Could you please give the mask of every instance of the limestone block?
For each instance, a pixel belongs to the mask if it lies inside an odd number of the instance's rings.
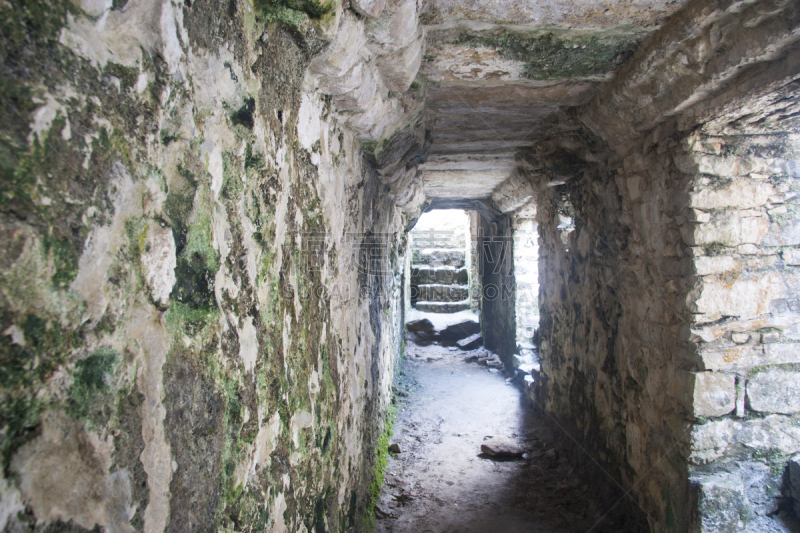
[[[526,172],[516,170],[504,181],[498,185],[492,193],[492,199],[500,210],[506,213],[510,212],[524,205],[531,200],[536,193],[536,189],[528,177]]]
[[[360,75],[359,82],[352,91],[338,95],[334,98],[334,102],[337,108],[341,111],[348,111],[363,112],[367,110],[375,97],[377,93],[378,87],[377,79],[371,66],[358,64],[355,68]]]
[[[363,82],[365,74],[364,70],[370,68],[363,60],[357,63],[348,71],[340,77],[321,76],[318,82],[319,86],[319,90],[322,94],[326,94],[336,96],[342,95],[358,89]]]
[[[773,343],[764,346],[765,358],[765,364],[796,364],[800,363],[800,344],[796,343]]]
[[[783,250],[782,255],[785,264],[789,266],[800,266],[800,249],[792,248]]]
[[[767,360],[765,357],[763,347],[758,345],[741,345],[739,346],[733,346],[720,349],[704,349],[699,352],[706,370],[746,370],[761,365],[766,364]]]
[[[730,271],[739,268],[739,264],[733,257],[724,255],[719,255],[717,256],[700,256],[695,259],[695,267],[698,275],[702,276],[707,275],[718,274]]]
[[[785,454],[791,454],[800,451],[800,424],[797,416],[788,416],[773,414],[761,419],[742,420],[727,418],[710,421],[702,425],[698,424],[692,428],[690,461],[695,464],[703,464],[724,456],[734,443],[758,450],[766,450],[775,449]]]
[[[732,412],[735,408],[736,395],[735,390],[735,379],[733,375],[716,372],[694,373],[694,417],[710,417],[723,416]]]
[[[169,227],[162,227],[152,223],[147,235],[145,250],[141,257],[141,262],[145,275],[145,279],[150,288],[153,299],[163,304],[167,303],[174,284],[176,280],[175,270],[176,266],[176,249],[172,231]]]
[[[476,320],[467,319],[457,323],[449,325],[440,331],[439,334],[441,339],[446,342],[455,342],[475,334],[480,333],[480,323]]]
[[[424,32],[419,30],[415,39],[408,45],[394,53],[379,57],[377,60],[377,67],[379,72],[386,87],[391,91],[403,92],[406,91],[414,80],[420,67],[422,60],[424,45]]]
[[[715,421],[711,421],[701,425],[696,425],[692,428],[691,441],[692,452],[690,458],[694,464],[703,464],[723,456],[731,442],[733,438],[735,430],[733,419],[722,419]]]
[[[481,444],[480,449],[482,453],[495,457],[521,457],[525,450],[510,439],[503,437],[493,437],[486,440]]]
[[[714,243],[720,243],[726,246],[736,246],[742,244],[759,244],[769,229],[769,220],[765,217],[750,217],[748,218],[733,218],[718,220],[704,224],[697,225],[694,229],[692,242],[686,244],[701,246]]]
[[[790,220],[781,224],[775,223],[771,224],[768,232],[762,241],[762,245],[767,246],[796,246],[800,245],[800,220]]]
[[[750,409],[760,412],[791,414],[800,412],[800,372],[775,368],[760,372],[749,378],[747,386],[747,402]]]
[[[368,39],[367,46],[370,51],[377,55],[391,54],[408,45],[415,39],[418,25],[417,6],[416,0],[388,0],[379,18],[367,21],[366,32]]]
[[[750,338],[750,335],[745,333],[733,333],[731,337],[732,341],[736,344],[744,344],[748,342]]]
[[[701,292],[695,303],[696,312],[704,315],[702,322],[708,322],[716,320],[723,316],[738,317],[742,319],[749,319],[769,312],[769,303],[774,300],[783,297],[786,289],[779,274],[775,273],[769,273],[756,278],[744,279],[740,278],[731,283],[718,279],[702,278],[700,288]]]
[[[777,500],[780,496],[780,473],[773,473],[768,465],[758,462],[749,461],[733,465],[729,464],[712,473],[695,473],[689,478],[696,493],[701,531],[735,531],[744,530],[744,523],[750,525],[761,518],[766,518],[765,529],[752,529],[748,527],[747,531],[780,531],[780,529],[769,529],[769,520],[766,516],[777,511]]]
[[[365,17],[372,19],[378,18],[384,9],[387,0],[351,0],[351,6],[356,12]]]
[[[371,99],[364,110],[350,117],[348,123],[356,130],[360,132],[365,132],[371,129],[378,121],[380,117],[384,114],[387,109],[387,103],[382,96],[379,91],[374,91]]]
[[[314,74],[331,77],[342,77],[362,59],[363,49],[366,43],[366,36],[364,30],[364,23],[353,13],[347,12],[343,15],[339,29],[330,45],[320,54],[313,59],[309,67]]]
[[[708,154],[698,154],[694,157],[700,173],[723,177],[742,176],[752,173],[764,174],[768,175],[784,173],[784,167],[779,160],[767,159],[756,157],[749,154],[745,155],[737,155],[719,156]]]
[[[705,188],[692,194],[690,202],[691,207],[702,209],[717,209],[727,207],[747,208],[758,207],[768,203],[770,197],[776,193],[775,188],[768,182],[752,180],[740,179],[734,181],[722,188]]]
[[[770,469],[770,465],[761,462],[748,461],[739,464],[740,469],[748,501],[748,514],[751,519],[757,516],[763,516],[771,514],[777,511],[778,498],[781,496],[780,489],[782,474],[782,470],[774,472]]]
[[[744,529],[742,518],[747,516],[747,500],[741,476],[737,473],[720,472],[715,474],[702,476],[696,475],[691,477],[690,481],[697,498],[699,531],[705,533],[728,531],[740,531]]]
[[[748,370],[758,366],[786,364],[800,364],[800,343],[772,343],[764,345],[751,344],[747,345],[730,346],[725,348],[703,349],[699,352],[706,370]],[[744,337],[750,337],[743,333]],[[733,342],[737,342],[735,337]]]

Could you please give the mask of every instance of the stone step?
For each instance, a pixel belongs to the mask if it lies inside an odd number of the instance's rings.
[[[466,250],[466,242],[463,237],[459,239],[448,240],[434,239],[436,240],[424,239],[419,239],[418,237],[414,237],[412,244],[412,249],[418,250],[427,249]]]
[[[423,250],[413,250],[412,255],[412,264],[414,268],[423,266],[434,267],[448,266],[459,269],[465,267],[465,251],[461,250],[431,249],[425,249]]]
[[[418,301],[414,307],[420,311],[436,313],[454,313],[470,309],[471,305],[470,300],[465,300],[458,302],[440,302]]]
[[[454,302],[464,300],[469,298],[469,290],[468,286],[451,284],[424,284],[417,286],[412,286],[412,300],[435,302]]]
[[[411,269],[411,283],[416,285],[425,284],[459,284],[464,285],[468,284],[469,276],[467,268],[439,267],[418,266]]]
[[[466,235],[464,231],[457,231],[437,230],[432,233],[429,231],[412,231],[413,247],[418,249],[425,248],[443,248],[452,249],[456,248],[465,249],[466,245]]]

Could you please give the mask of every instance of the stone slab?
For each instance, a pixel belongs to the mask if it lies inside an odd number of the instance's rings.
[[[774,368],[759,372],[749,378],[747,385],[747,405],[749,409],[759,412],[789,414],[800,413],[800,372],[783,370],[778,368]]]
[[[460,340],[456,343],[459,348],[463,350],[472,350],[477,348],[483,344],[482,336],[478,332],[466,338]]]
[[[694,373],[694,417],[714,417],[727,415],[735,409],[736,396],[735,387],[735,376],[717,372]]]

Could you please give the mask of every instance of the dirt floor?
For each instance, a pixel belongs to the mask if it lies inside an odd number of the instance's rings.
[[[549,444],[564,436],[545,424],[526,403],[521,390],[500,371],[464,361],[466,352],[436,345],[421,347],[407,342],[406,355],[396,389],[397,418],[391,443],[399,445],[400,453],[390,453],[384,487],[376,511],[378,532],[495,532],[557,533],[621,531],[587,496],[591,490]],[[523,458],[501,461],[481,456],[480,445],[489,436],[510,438],[527,451]]]

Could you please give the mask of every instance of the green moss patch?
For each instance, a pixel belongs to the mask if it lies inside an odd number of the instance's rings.
[[[276,21],[282,22],[293,28],[301,28],[308,19],[320,19],[331,12],[335,6],[334,2],[327,0],[255,0],[254,5],[269,22]]]
[[[52,320],[46,317],[33,314],[28,314],[17,323],[24,336],[24,346],[12,343],[9,336],[0,336],[0,391],[3,395],[3,400],[0,404],[0,435],[0,450],[2,454],[3,468],[7,466],[13,452],[35,434],[35,429],[38,424],[39,415],[45,406],[43,399],[35,395],[58,368],[66,363],[71,353],[83,343],[82,332],[64,329],[58,320]]]
[[[70,399],[68,405],[68,413],[77,418],[88,418],[94,422],[99,423],[105,421],[110,416],[112,407],[110,387],[118,360],[117,353],[107,348],[101,348],[84,359],[76,362],[73,377],[73,383],[70,389]]]
[[[563,79],[601,75],[616,69],[633,54],[639,43],[639,37],[631,34],[604,34],[600,35],[584,34],[564,36],[553,32],[521,33],[502,30],[497,32],[463,33],[451,44],[465,44],[471,46],[484,46],[498,49],[504,58],[525,62],[523,76],[530,79]]]

